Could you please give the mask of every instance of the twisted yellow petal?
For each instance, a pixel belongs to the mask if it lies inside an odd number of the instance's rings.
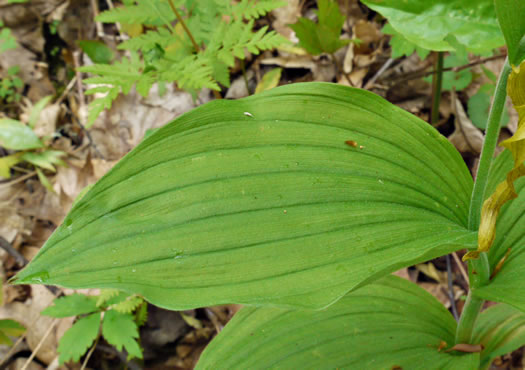
[[[497,218],[502,206],[508,201],[513,199],[518,196],[514,187],[514,181],[518,178],[525,175],[525,167],[523,163],[525,160],[525,61],[523,61],[520,66],[513,68],[508,80],[507,91],[512,100],[514,107],[518,113],[519,118],[517,131],[512,137],[500,143],[511,152],[514,160],[514,165],[511,171],[507,175],[506,179],[497,186],[493,194],[483,203],[481,217],[480,225],[478,233],[478,250],[467,253],[462,260],[466,260],[478,257],[480,252],[485,252],[489,250],[495,238],[496,226]]]

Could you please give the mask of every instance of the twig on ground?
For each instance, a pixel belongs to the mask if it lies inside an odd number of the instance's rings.
[[[74,51],[73,54],[73,58],[75,73],[77,90],[79,98],[79,103],[80,109],[79,107],[80,112],[84,113],[86,108],[85,96],[84,93],[82,85],[82,76],[80,70],[79,72],[80,62],[80,52],[78,51]],[[83,121],[82,124],[84,123]]]
[[[36,355],[40,349],[44,342],[51,333],[52,330],[56,325],[59,321],[59,319],[54,319],[52,323],[46,331],[42,337],[37,345],[32,352],[30,356],[25,363],[21,370],[26,370],[28,366],[29,366]]]
[[[447,278],[448,290],[449,301],[450,301],[452,313],[456,321],[459,321],[459,317],[456,306],[455,300],[455,296],[453,286],[453,279],[452,274],[451,263],[450,254],[447,254],[446,257]]]
[[[97,33],[97,36],[102,38],[103,37],[105,36],[104,33],[103,27],[101,22],[99,22],[95,21]],[[98,1],[96,0],[91,0],[92,10],[93,8],[94,18],[95,18],[98,16],[99,12]]]
[[[32,171],[32,172],[26,174],[18,177],[8,182],[2,183],[0,183],[0,189],[2,188],[6,188],[15,184],[23,181],[26,180],[26,179],[37,175],[37,173],[36,171]]]
[[[4,250],[15,259],[19,266],[21,267],[25,266],[28,262],[28,260],[9,243],[6,239],[1,236],[0,237],[0,248]]]
[[[59,97],[55,103],[59,105],[65,98],[67,95],[71,90],[75,84],[76,82],[76,77],[75,75],[64,90],[60,97]]]
[[[120,22],[115,22],[115,25],[119,33],[119,35],[122,39],[122,31],[121,27]],[[114,9],[114,6],[112,0],[106,0],[107,6],[108,4],[109,9]]]
[[[459,269],[461,274],[465,281],[466,282],[468,283],[469,280],[468,275],[466,271],[462,261],[459,258],[456,252],[453,252],[452,255]]]
[[[395,60],[396,59],[390,58],[389,58],[374,75],[369,81],[365,84],[364,89],[368,89],[372,87],[376,81],[392,64]]]
[[[503,59],[506,57],[506,53],[497,55],[485,58],[482,58],[464,65],[453,67],[449,67],[443,68],[443,72],[451,71],[458,72],[465,69],[494,60]],[[438,73],[434,70],[430,71],[425,70],[429,67],[425,67],[425,68],[399,76],[395,81],[396,84],[415,79],[424,77]]]
[[[97,346],[101,336],[100,329],[99,332],[93,345],[87,354],[83,362],[80,370],[85,370],[86,367],[88,362],[94,351]]]
[[[340,74],[342,75],[349,84],[350,86],[354,87],[354,85],[347,74],[344,71],[339,61],[336,57],[334,53],[330,54],[335,66],[336,70],[336,77]]]

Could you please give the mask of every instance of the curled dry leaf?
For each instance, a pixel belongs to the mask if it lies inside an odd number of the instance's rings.
[[[478,236],[478,249],[467,253],[463,258],[465,260],[477,258],[480,252],[485,252],[489,250],[495,238],[497,218],[502,207],[506,202],[519,197],[514,187],[514,181],[519,178],[525,175],[525,65],[524,60],[519,67],[512,66],[512,71],[508,79],[507,91],[519,116],[518,126],[515,135],[500,144],[510,151],[514,160],[514,166],[507,174],[506,179],[497,186],[493,193],[483,204],[481,214],[481,218]]]
[[[204,103],[210,100],[209,90],[204,89],[198,97],[197,102],[193,101],[191,94],[178,90],[173,85],[167,85],[165,94],[161,96],[158,92],[158,86],[154,85],[148,98],[144,99],[134,91],[127,95],[118,97],[114,102],[111,109],[102,113],[90,130],[93,141],[106,160],[111,161],[120,159],[143,139],[145,132],[149,129],[160,127],[193,108],[198,104]]]
[[[455,115],[455,130],[448,138],[451,143],[462,153],[470,152],[475,154],[480,153],[484,140],[484,136],[480,130],[474,126],[468,117],[459,99],[452,93],[452,105]]]

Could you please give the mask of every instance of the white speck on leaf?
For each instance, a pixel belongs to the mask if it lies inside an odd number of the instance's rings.
[[[244,112],[244,115],[249,117],[253,117],[253,115],[252,114],[248,112]]]

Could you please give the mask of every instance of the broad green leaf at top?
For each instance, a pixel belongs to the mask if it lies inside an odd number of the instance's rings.
[[[507,44],[509,58],[509,62],[513,65],[519,65],[525,58],[525,1],[521,0],[494,0],[497,17]]]
[[[479,355],[445,351],[453,346],[456,323],[450,313],[429,293],[412,283],[391,275],[347,295],[329,308],[318,311],[287,310],[276,308],[264,308],[246,307],[241,309],[204,351],[195,369],[373,369],[477,369],[479,364]]]
[[[468,51],[475,53],[483,53],[504,45],[505,42],[496,17],[493,0],[362,0],[362,2],[388,19],[391,26],[408,40],[422,48],[438,51],[448,51],[457,49],[448,40],[453,39],[465,46]]]
[[[226,303],[262,304],[319,308],[329,305],[351,290],[405,266],[425,261],[458,249],[475,247],[476,233],[465,229],[473,180],[460,155],[446,139],[426,123],[370,92],[328,83],[305,83],[279,87],[237,101],[214,101],[182,116],[143,141],[78,201],[64,221],[35,258],[17,277],[19,283],[41,283],[75,287],[116,288],[139,294],[152,303],[166,308],[180,309]]]

